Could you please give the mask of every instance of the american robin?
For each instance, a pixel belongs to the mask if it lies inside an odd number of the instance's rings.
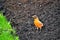
[[[41,30],[43,26],[43,24],[40,20],[39,22],[39,19],[37,15],[34,15],[32,16],[34,20],[34,24],[38,31],[39,28]]]

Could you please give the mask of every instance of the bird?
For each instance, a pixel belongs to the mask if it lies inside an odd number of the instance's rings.
[[[32,18],[34,19],[33,22],[34,24],[38,31],[39,28],[41,30],[43,26],[43,24],[39,19],[37,15],[33,15]]]

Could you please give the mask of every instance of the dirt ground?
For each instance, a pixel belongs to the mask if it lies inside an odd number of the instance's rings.
[[[8,21],[11,21],[11,24],[14,29],[16,29],[16,32],[19,37],[20,40],[60,40],[60,0],[5,0],[4,3],[3,10],[5,11],[4,15],[7,17]],[[42,23],[43,21],[44,27],[43,25],[42,31],[37,31],[33,23],[33,18],[31,16],[33,15],[37,15],[39,18]]]

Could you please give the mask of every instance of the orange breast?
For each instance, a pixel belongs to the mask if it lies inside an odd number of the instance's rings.
[[[35,21],[34,19],[34,25],[38,28],[42,28],[43,27],[43,23],[36,19]]]

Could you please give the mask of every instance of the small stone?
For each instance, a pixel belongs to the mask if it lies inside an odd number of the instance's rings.
[[[20,5],[21,5],[21,3],[17,3]]]
[[[41,4],[40,7],[42,6]]]

